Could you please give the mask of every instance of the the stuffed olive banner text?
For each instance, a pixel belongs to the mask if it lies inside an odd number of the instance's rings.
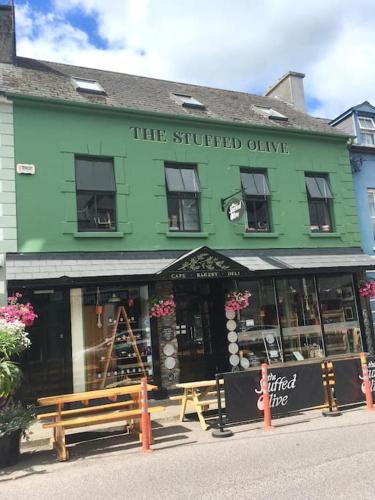
[[[324,397],[321,367],[320,363],[315,363],[290,367],[270,368],[268,374],[268,379],[271,411],[272,415],[282,415],[295,411],[319,406],[324,404]],[[260,370],[253,371],[229,373],[223,374],[224,382],[227,420],[231,423],[263,418],[263,396],[261,388],[261,375]]]

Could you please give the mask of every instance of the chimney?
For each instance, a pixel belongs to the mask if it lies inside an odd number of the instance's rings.
[[[14,14],[14,4],[10,5],[0,5],[0,63],[14,63],[15,58],[16,54],[15,31]]]
[[[267,89],[264,95],[270,97],[278,98],[290,104],[300,111],[305,112],[305,104],[303,80],[306,74],[290,71],[283,76],[273,85]]]

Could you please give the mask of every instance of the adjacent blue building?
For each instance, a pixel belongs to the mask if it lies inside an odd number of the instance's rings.
[[[349,109],[330,122],[331,126],[336,127],[353,136],[353,141],[350,145],[350,156],[360,228],[363,250],[370,255],[375,255],[375,107],[366,101]],[[370,300],[373,320],[375,325],[375,299]],[[369,278],[375,279],[375,272],[367,272]]]

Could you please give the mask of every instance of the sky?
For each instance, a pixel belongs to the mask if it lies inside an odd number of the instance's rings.
[[[375,0],[244,0],[16,0],[17,55],[21,56],[177,81],[260,94],[289,70],[305,73],[304,85],[308,111],[315,116],[334,118],[349,108],[366,100],[375,105]]]

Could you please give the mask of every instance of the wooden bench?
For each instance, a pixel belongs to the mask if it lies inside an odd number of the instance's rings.
[[[180,421],[184,420],[185,415],[188,404],[192,405],[194,410],[197,414],[202,429],[206,431],[208,427],[203,412],[209,409],[210,405],[217,405],[216,380],[208,380],[206,381],[201,381],[176,384],[176,387],[183,389],[183,394],[170,397],[171,400],[181,401],[180,414]],[[222,394],[221,397],[221,406],[225,407],[225,401]],[[221,378],[219,382],[222,387],[224,382]]]
[[[38,403],[43,406],[56,405],[56,411],[38,415],[38,419],[42,421],[47,420],[51,420],[43,424],[43,428],[49,428],[53,429],[53,436],[51,440],[52,446],[57,450],[58,458],[61,462],[69,459],[69,454],[66,448],[65,437],[65,430],[70,429],[120,421],[125,423],[129,431],[134,430],[136,422],[138,429],[141,416],[140,399],[141,385],[131,385],[133,386],[120,387],[95,391],[42,398],[38,398]],[[81,408],[63,410],[65,403],[81,402],[84,406]],[[104,398],[110,402],[92,406],[88,406],[90,401]],[[148,407],[149,414],[163,411],[164,407],[160,406]],[[118,396],[128,395],[132,398],[127,401],[115,402]],[[147,391],[156,389],[156,386],[147,385]],[[152,434],[150,438],[152,443]]]

